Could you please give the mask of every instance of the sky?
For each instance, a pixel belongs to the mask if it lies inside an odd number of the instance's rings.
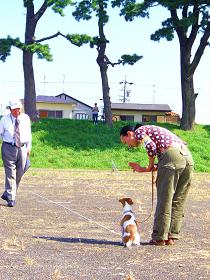
[[[161,23],[168,15],[166,10],[158,8],[152,11],[149,19],[137,19],[132,22],[127,22],[121,17],[118,9],[111,10],[108,24],[104,28],[106,37],[109,41],[106,53],[110,61],[117,62],[123,54],[140,54],[144,58],[132,66],[117,66],[108,68],[108,74],[111,102],[121,102],[123,95],[123,82],[127,82],[127,88],[130,92],[129,103],[152,104],[168,104],[172,110],[181,115],[182,111],[182,102],[181,95],[179,45],[176,35],[174,41],[168,42],[163,38],[159,43],[150,40],[150,35],[161,27]],[[96,102],[103,108],[101,79],[99,68],[96,62],[97,53],[96,49],[91,49],[88,45],[77,47],[71,44],[61,37],[45,41],[50,47],[53,58],[52,62],[38,59],[35,53],[33,62],[37,95],[57,95],[61,93],[65,93],[91,106]],[[49,9],[38,22],[35,36],[39,39],[55,34],[59,31],[65,34],[72,34],[76,33],[96,36],[98,33],[96,20],[77,22],[71,15],[72,8],[64,10],[65,17],[60,16]],[[1,112],[11,99],[24,97],[22,58],[22,51],[12,48],[11,54],[4,63],[0,61],[0,106]],[[194,88],[198,96],[196,100],[196,122],[202,124],[210,124],[209,112],[210,108],[210,86],[209,82],[210,68],[210,49],[206,48],[194,76]],[[9,35],[14,38],[18,37],[24,42],[25,24],[25,8],[20,0],[1,2],[0,17],[0,38],[4,38]],[[44,0],[34,0],[36,12]]]

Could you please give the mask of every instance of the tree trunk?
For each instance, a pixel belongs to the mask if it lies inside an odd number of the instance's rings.
[[[108,80],[107,72],[107,68],[108,68],[106,64],[104,66],[103,64],[101,65],[99,64],[101,76],[102,84],[103,97],[104,105],[105,123],[111,127],[113,126],[112,117],[111,104],[109,92],[110,90]]]
[[[106,22],[105,20],[104,22],[104,17],[105,11],[104,4],[103,0],[100,0],[99,3],[98,27],[99,33],[99,38],[100,38],[97,49],[98,51],[98,55],[96,60],[100,68],[100,69],[102,84],[103,97],[104,105],[105,123],[111,127],[113,126],[112,118],[111,105],[109,92],[110,90],[108,80],[107,69],[108,71],[108,63],[106,57],[106,53],[105,55],[107,41],[105,36],[104,33],[104,26]]]
[[[187,50],[186,44],[183,48],[180,48],[181,64],[181,80],[182,100],[182,109],[181,128],[184,130],[191,130],[193,127],[195,119],[195,102],[194,85],[193,76],[194,72],[190,72],[190,57],[191,51]]]
[[[31,53],[25,50],[23,50],[23,61],[24,83],[24,105],[25,113],[29,115],[30,119],[33,121],[37,121],[38,119],[36,107],[36,98],[35,83],[33,65],[33,53]],[[36,24],[37,24],[37,19],[35,19],[34,8],[33,2],[29,2],[27,6],[26,18],[25,33],[25,45],[29,45],[34,43]]]
[[[182,111],[181,128],[184,130],[191,130],[193,127],[195,119],[195,97],[193,85],[193,76],[189,78],[188,78],[182,73],[181,72],[182,88]]]
[[[33,121],[37,121],[38,119],[36,107],[36,99],[35,82],[34,78],[33,61],[33,53],[30,53],[26,51],[23,51],[23,62],[24,82],[24,92],[25,90],[24,97],[24,107],[25,113],[29,115],[30,119]]]

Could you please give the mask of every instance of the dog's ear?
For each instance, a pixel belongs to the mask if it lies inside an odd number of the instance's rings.
[[[131,198],[126,198],[126,202],[130,205],[133,205],[134,204]]]
[[[126,199],[124,198],[122,198],[118,200],[120,201],[118,202],[122,203],[122,204],[124,208],[125,204]]]

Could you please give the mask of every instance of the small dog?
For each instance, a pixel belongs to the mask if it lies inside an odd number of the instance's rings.
[[[121,223],[122,231],[122,242],[124,246],[125,247],[129,247],[133,244],[134,245],[140,245],[140,235],[138,231],[137,224],[135,217],[133,213],[132,208],[133,202],[131,198],[123,198],[118,201],[123,204],[123,215],[120,225]]]

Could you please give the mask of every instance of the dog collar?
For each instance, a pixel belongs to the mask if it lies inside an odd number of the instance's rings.
[[[122,213],[124,214],[129,213],[133,213],[133,211],[132,210],[128,210]]]

